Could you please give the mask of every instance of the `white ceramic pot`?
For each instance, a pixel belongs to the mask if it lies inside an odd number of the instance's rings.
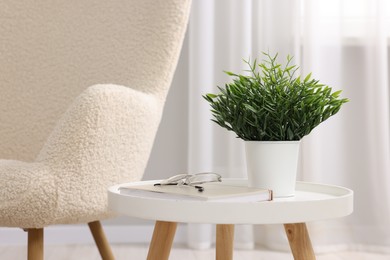
[[[299,154],[300,141],[246,141],[245,144],[248,179],[249,186],[254,187],[269,189],[273,190],[274,197],[289,197],[294,196]]]

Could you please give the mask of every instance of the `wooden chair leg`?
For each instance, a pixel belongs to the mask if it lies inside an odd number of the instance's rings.
[[[233,258],[234,229],[234,225],[232,224],[217,224],[216,227],[216,260],[232,260]]]
[[[44,256],[44,230],[43,228],[40,228],[36,229],[27,229],[28,235],[28,252],[27,256],[28,260],[43,260]]]
[[[177,223],[175,222],[156,221],[153,234],[148,253],[147,260],[168,260],[173,241],[177,227]]]
[[[94,239],[99,251],[101,256],[103,260],[113,260],[115,259],[105,235],[101,224],[100,221],[93,221],[95,222],[90,222],[88,223],[89,227]]]
[[[291,250],[295,260],[314,260],[316,259],[309,236],[306,225],[305,223],[296,223],[294,224],[284,224],[285,231],[287,235]]]

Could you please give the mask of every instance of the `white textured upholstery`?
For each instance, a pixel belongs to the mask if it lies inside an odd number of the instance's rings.
[[[59,121],[34,162],[24,162],[13,160],[0,160],[0,226],[31,228],[38,228],[54,224],[83,223],[104,219],[111,216],[107,209],[107,188],[116,183],[140,180],[144,171],[161,117],[163,107],[177,62],[186,28],[190,6],[190,0],[140,0],[134,2],[134,10],[128,10],[128,19],[134,20],[134,27],[128,29],[134,37],[134,41],[129,43],[129,51],[133,52],[127,64],[129,76],[128,86],[109,84],[100,84],[89,87],[75,100]]]

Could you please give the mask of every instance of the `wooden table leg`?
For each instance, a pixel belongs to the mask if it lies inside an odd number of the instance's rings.
[[[233,251],[234,229],[234,225],[232,224],[217,224],[216,227],[216,260],[232,260],[233,258]]]
[[[155,225],[152,239],[150,245],[147,260],[168,260],[173,241],[175,234],[177,226],[177,222],[172,222],[156,221]]]
[[[295,260],[314,260],[316,259],[307,229],[306,224],[304,223],[296,223],[294,224],[284,224],[285,231],[287,235],[290,247]]]

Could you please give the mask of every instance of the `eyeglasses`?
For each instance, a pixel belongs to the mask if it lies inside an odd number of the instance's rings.
[[[187,174],[181,174],[173,176],[167,179],[162,181],[159,183],[154,184],[154,186],[175,185],[179,186],[186,185],[191,186],[195,188],[200,192],[204,191],[204,187],[198,185],[200,184],[212,182],[222,182],[221,175],[220,175],[216,173],[211,173],[207,172],[205,173],[198,173],[193,175]]]

